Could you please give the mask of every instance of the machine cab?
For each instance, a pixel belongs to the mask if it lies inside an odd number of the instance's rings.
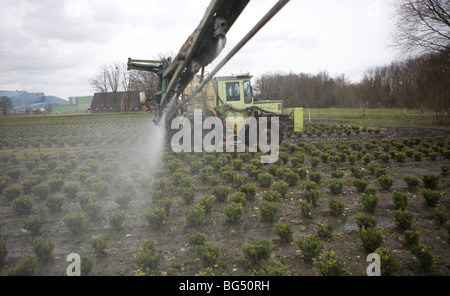
[[[218,95],[222,101],[226,104],[232,105],[233,107],[241,109],[253,105],[253,94],[251,84],[251,76],[247,75],[242,76],[216,77],[214,81],[217,85],[217,89]]]

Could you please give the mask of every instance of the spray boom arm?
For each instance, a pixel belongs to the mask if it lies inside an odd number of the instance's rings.
[[[159,105],[158,113],[155,119],[156,124],[160,124],[163,118],[167,121],[171,120],[176,113],[175,111],[183,105],[186,100],[181,101],[177,101],[179,96],[200,69],[208,65],[217,57],[224,47],[226,42],[226,34],[250,0],[212,0],[206,11],[204,16],[196,29],[185,42],[174,59],[150,60],[138,60],[128,59],[128,69],[148,71],[152,72],[158,75],[159,81],[158,90],[155,97]],[[266,15],[244,38],[220,64],[220,68],[277,12],[290,0],[280,0]],[[207,77],[210,79],[219,70],[217,66],[212,73]]]

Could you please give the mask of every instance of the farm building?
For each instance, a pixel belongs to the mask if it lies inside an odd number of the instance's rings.
[[[117,112],[140,111],[146,111],[147,107],[140,104],[138,91],[131,92],[116,92],[115,94],[111,92],[105,93],[95,93],[92,100],[90,107],[92,113],[102,113]]]
[[[58,97],[52,96],[47,96],[43,93],[31,93],[24,91],[0,91],[0,97],[4,96],[11,99],[11,107],[10,112],[19,113],[31,112],[40,111],[44,111],[46,107],[51,106],[63,105],[67,105],[70,103],[65,100]]]
[[[90,107],[93,96],[81,96],[79,97],[69,97],[69,105],[53,106],[52,105],[51,112],[54,113],[84,113],[88,111]]]

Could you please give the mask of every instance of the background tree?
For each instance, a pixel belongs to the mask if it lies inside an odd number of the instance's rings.
[[[447,0],[402,0],[397,3],[396,12],[396,16],[397,20],[395,26],[395,30],[393,35],[395,44],[400,47],[403,53],[412,54],[420,54],[434,52],[450,52],[450,2]]]
[[[10,98],[5,96],[1,96],[3,97],[0,97],[0,109],[3,115],[6,117],[9,112],[9,111],[12,107],[12,103]]]

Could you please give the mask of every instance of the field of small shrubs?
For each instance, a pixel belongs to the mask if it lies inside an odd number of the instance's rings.
[[[71,252],[81,255],[81,275],[366,275],[367,255],[374,252],[381,256],[382,275],[450,275],[450,137],[443,136],[391,138],[383,129],[341,125],[334,123],[308,123],[300,135],[290,135],[298,141],[285,141],[280,147],[279,160],[272,164],[261,164],[259,153],[175,153],[162,144],[159,129],[153,126],[147,114],[106,114],[102,115],[11,117],[0,119],[0,275],[65,275],[68,264],[66,258]],[[340,140],[327,140],[338,135]],[[310,136],[318,141],[305,140]]]

